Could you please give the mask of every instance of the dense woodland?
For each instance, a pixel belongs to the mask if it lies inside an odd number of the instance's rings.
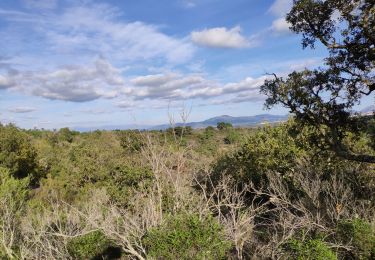
[[[318,259],[375,259],[375,115],[366,116],[353,113],[353,107],[375,91],[375,8],[373,0],[296,0],[287,17],[291,30],[302,35],[302,44],[305,49],[320,44],[327,48],[328,55],[322,68],[291,73],[287,76],[274,75],[263,84],[260,91],[267,97],[265,104],[267,108],[277,105],[285,106],[290,112],[290,120],[276,125],[267,125],[251,128],[234,128],[224,121],[215,127],[194,130],[188,127],[172,127],[164,131],[97,131],[81,133],[64,128],[56,131],[38,130],[22,130],[13,125],[0,125],[0,258],[5,259]]]

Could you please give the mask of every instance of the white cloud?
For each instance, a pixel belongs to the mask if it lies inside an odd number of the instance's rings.
[[[287,13],[291,10],[293,4],[293,0],[275,0],[271,7],[270,7],[268,11],[277,17],[272,23],[272,27],[271,25],[270,30],[277,34],[281,34],[290,33],[290,28],[289,30],[290,25],[286,20],[285,18]]]
[[[118,94],[118,90],[124,82],[119,70],[115,68],[106,60],[99,58],[92,66],[69,66],[52,71],[34,72],[20,72],[3,76],[5,82],[12,84],[4,87],[12,87],[23,92],[53,100],[62,100],[76,102],[82,102],[89,101],[100,98],[115,98]]]
[[[246,92],[250,91],[259,95],[259,88],[263,83],[265,79],[269,78],[269,76],[263,76],[256,78],[251,78],[249,77],[241,81],[232,83],[222,84],[206,81],[205,83],[204,81],[205,87],[199,88],[181,93],[181,96],[186,99],[189,98],[199,98],[208,99],[217,97],[221,97],[225,96],[230,97],[231,95],[235,95],[239,93]]]
[[[135,98],[139,100],[146,99],[182,99],[181,91],[187,91],[193,88],[200,87],[202,83],[207,81],[199,75],[182,75],[175,73],[169,73],[167,74],[161,74],[141,76],[133,79],[130,81],[137,87],[133,89],[132,94]]]
[[[271,6],[268,11],[274,15],[278,17],[285,16],[287,12],[291,9],[293,2],[293,0],[275,0],[273,4]]]
[[[241,35],[241,27],[237,26],[230,29],[224,27],[220,27],[202,30],[203,31],[193,31],[191,34],[191,38],[193,42],[199,45],[210,47],[219,48],[243,48],[252,47],[253,43],[248,39]]]
[[[79,111],[79,112],[87,114],[99,115],[100,114],[110,114],[114,112],[115,111],[104,109],[83,109]]]
[[[10,74],[6,75],[0,75],[0,89],[4,89],[13,87],[15,84],[15,82],[13,78]]]
[[[28,113],[36,111],[36,108],[32,107],[16,107],[8,109],[9,112],[16,113]]]
[[[290,26],[290,24],[286,21],[284,17],[282,17],[273,21],[272,26],[272,30],[277,33],[289,33],[291,32],[289,28]]]
[[[186,75],[171,72],[166,74],[161,74],[147,75],[134,78],[130,81],[133,85],[130,92],[126,95],[127,99],[120,102],[117,106],[128,109],[143,107],[145,106],[141,103],[146,99],[150,101],[157,101],[164,103],[164,107],[166,107],[168,102],[172,101],[200,99],[209,99],[213,100],[225,97],[228,99],[235,100],[239,94],[243,100],[245,98],[241,96],[246,95],[246,99],[250,100],[259,100],[259,88],[268,76],[262,76],[258,78],[246,78],[242,81],[224,84],[207,79],[199,75],[190,74]]]
[[[137,86],[159,86],[165,84],[174,79],[178,77],[177,75],[173,73],[168,73],[170,74],[159,74],[149,75],[137,77],[131,80],[132,83]]]

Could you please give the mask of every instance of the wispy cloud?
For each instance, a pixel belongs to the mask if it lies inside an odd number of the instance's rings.
[[[293,2],[293,0],[275,0],[273,4],[270,7],[268,11],[269,12],[278,17],[285,16],[287,12],[291,9]]]
[[[290,25],[285,19],[285,17],[281,17],[273,21],[271,28],[272,30],[273,31],[277,33],[281,33],[283,34],[292,32],[289,30]]]
[[[293,2],[293,0],[275,0],[274,2],[269,9],[268,12],[272,14],[276,17],[277,17],[272,23],[271,28],[270,26],[271,31],[272,31],[277,34],[287,34],[291,32],[289,28],[290,24],[286,21],[285,17],[286,15],[290,10],[292,6]]]
[[[23,4],[24,3],[26,7],[30,8],[43,9],[53,9],[57,7],[58,1],[59,0],[23,0]]]
[[[245,48],[254,47],[257,43],[253,40],[255,39],[247,38],[241,34],[241,26],[237,26],[230,29],[223,27],[219,27],[215,28],[205,29],[201,31],[193,31],[191,34],[191,38],[193,42],[199,45],[216,48]]]
[[[50,12],[42,14],[0,9],[1,18],[9,22],[17,23],[21,22],[25,23],[23,28],[27,28],[49,47],[44,52],[49,51],[51,55],[58,53],[62,53],[81,56],[86,54],[87,56],[98,55],[104,55],[114,60],[126,60],[131,61],[155,59],[163,59],[167,62],[174,63],[183,63],[190,60],[194,52],[194,46],[185,38],[180,38],[169,36],[160,31],[158,26],[137,21],[131,22],[127,22],[123,21],[121,11],[114,7],[106,4],[87,3],[83,5],[76,4],[68,7],[59,12]],[[39,1],[32,1],[29,3],[39,3]]]
[[[197,5],[196,1],[192,0],[182,0],[181,2],[184,7],[189,9],[192,8],[196,7]]]
[[[36,111],[36,108],[32,107],[16,107],[12,108],[9,108],[8,111],[14,113],[28,113]]]
[[[54,24],[52,28],[47,28],[47,34],[50,42],[55,49],[61,49],[73,52],[77,51],[81,53],[83,48],[91,52],[102,53],[114,59],[139,60],[162,58],[171,63],[179,63],[188,61],[192,57],[194,50],[193,46],[186,40],[172,37],[160,32],[158,27],[138,21],[134,22],[124,22],[117,19],[120,15],[118,10],[106,5],[95,5],[88,7],[84,6],[68,8]]]

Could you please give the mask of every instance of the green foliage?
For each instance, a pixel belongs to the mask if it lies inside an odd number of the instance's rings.
[[[261,92],[267,96],[265,104],[268,109],[276,105],[281,105],[289,109],[300,125],[308,125],[318,130],[325,129],[318,134],[317,130],[313,132],[319,138],[323,137],[328,149],[336,153],[336,155],[345,159],[360,162],[375,163],[375,155],[371,153],[362,154],[352,150],[344,141],[348,131],[359,134],[357,118],[352,116],[351,109],[366,95],[370,95],[375,89],[374,71],[375,67],[374,42],[375,29],[374,8],[373,0],[356,1],[318,0],[295,0],[291,9],[286,18],[290,25],[291,30],[302,35],[302,44],[304,48],[309,47],[314,48],[316,40],[326,47],[329,55],[325,60],[324,67],[313,70],[306,70],[299,72],[294,71],[285,78],[275,76],[273,79],[266,80],[261,87]],[[338,20],[335,14],[340,14]]]
[[[229,129],[227,134],[224,138],[224,143],[227,144],[233,144],[238,143],[241,139],[241,137],[239,133],[234,129]]]
[[[217,125],[217,129],[221,130],[225,130],[229,128],[232,128],[233,127],[231,123],[222,122],[218,122]]]
[[[11,125],[3,127],[2,125],[0,128],[0,166],[8,168],[11,175],[16,178],[21,178],[30,177],[31,184],[34,184],[38,182],[41,176],[39,175],[37,163],[36,158],[37,154],[27,134]]]
[[[71,131],[69,128],[65,127],[67,128],[61,128],[58,132],[58,138],[62,141],[69,142],[70,144],[73,140],[74,136],[78,134],[79,133],[75,131]]]
[[[57,204],[51,206],[50,201],[61,200],[71,205],[67,209],[78,209],[84,214],[108,213],[125,211],[132,218],[143,217],[143,206],[152,202],[165,218],[161,224],[148,230],[143,237],[126,237],[126,239],[141,239],[149,258],[164,259],[214,259],[231,258],[236,254],[251,258],[261,248],[268,248],[265,257],[270,257],[270,251],[280,252],[280,242],[269,236],[276,232],[298,232],[307,228],[309,237],[303,243],[293,238],[283,249],[282,255],[272,255],[294,259],[336,259],[336,255],[323,240],[315,238],[317,233],[333,246],[341,243],[354,248],[350,253],[339,248],[338,253],[340,257],[351,259],[372,259],[374,233],[370,229],[370,224],[356,220],[341,222],[338,227],[331,210],[339,209],[341,218],[352,219],[355,212],[370,222],[373,216],[375,185],[373,177],[374,165],[342,160],[327,149],[323,133],[328,129],[324,126],[319,127],[303,126],[294,120],[282,124],[255,128],[227,128],[219,131],[212,127],[197,130],[186,136],[181,132],[152,131],[145,133],[152,138],[153,146],[148,148],[143,142],[143,133],[135,131],[98,131],[87,133],[74,133],[69,130],[51,131],[25,131],[12,126],[0,127],[0,147],[6,151],[15,151],[11,158],[17,158],[8,164],[0,164],[0,224],[5,220],[10,222],[15,231],[15,241],[6,253],[17,258],[21,247],[42,238],[54,245],[63,246],[67,244],[72,259],[114,259],[127,250],[120,238],[113,235],[114,242],[109,241],[102,232],[97,231],[68,240],[58,236],[40,237],[36,230],[45,230],[39,224],[53,229],[86,230],[87,224],[83,215],[68,214]],[[246,190],[233,216],[240,217],[250,203],[263,209],[257,214],[242,246],[228,241],[221,225],[226,225],[225,230],[234,231],[232,225],[225,221],[220,223],[201,207],[207,196],[220,204],[222,186],[235,196],[241,191],[242,185],[250,182],[265,194],[256,197],[251,190]],[[29,185],[32,175],[20,177],[14,173],[17,168],[18,152],[29,149],[34,153],[34,162],[45,176],[38,187]],[[365,119],[362,124],[360,135],[348,132],[344,141],[356,151],[371,152],[368,142],[372,135],[373,121]],[[119,223],[126,224],[128,219],[116,213],[116,220],[102,222],[99,214],[99,222],[94,225],[109,233]],[[319,225],[312,225],[307,221],[296,227],[284,226],[284,218],[303,218],[319,216]],[[278,200],[268,194],[268,190],[277,192],[277,185],[281,186],[279,197],[289,204],[281,209]],[[350,209],[344,199],[368,207],[366,211],[361,212],[360,208]],[[221,206],[222,221],[232,215],[227,215],[229,206]],[[235,180],[219,184],[223,175],[231,175]],[[13,217],[1,219],[5,210]],[[10,153],[0,151],[2,158],[8,158]],[[301,205],[302,211],[292,208],[294,203]],[[142,151],[150,148],[151,159]],[[101,205],[100,211],[90,209],[96,205]],[[61,212],[50,216],[51,212],[60,208]],[[129,233],[120,228],[119,233],[125,236]],[[224,145],[223,138],[228,138],[227,142],[235,145]],[[157,170],[157,184],[152,168]],[[201,212],[200,216],[189,213],[181,212]],[[271,178],[282,177],[271,184]],[[336,232],[324,233],[337,227]],[[330,191],[331,183],[335,183],[335,188]],[[319,189],[311,188],[317,182]],[[213,188],[218,188],[215,194],[211,193]],[[182,142],[189,144],[181,149]],[[122,249],[117,248],[113,243],[121,245]],[[193,177],[192,172],[202,173]],[[196,180],[203,186],[196,186]],[[233,196],[233,204],[238,201]],[[99,196],[95,199],[94,192]]]
[[[370,141],[370,146],[375,152],[375,118],[374,118],[367,120],[367,127],[366,131],[369,137]]]
[[[223,259],[231,244],[225,240],[222,228],[211,216],[201,220],[197,215],[178,215],[168,219],[164,225],[151,229],[147,234],[143,240],[144,245],[146,246],[148,255],[151,257],[158,259]]]
[[[67,247],[69,254],[75,259],[111,259],[107,257],[111,252],[111,250],[115,250],[112,242],[108,239],[106,237],[101,231],[97,230],[84,235],[73,238],[68,242]]]
[[[29,178],[15,179],[6,168],[0,167],[0,236],[6,241],[14,241],[13,244],[8,245],[8,250],[5,250],[3,246],[7,244],[0,244],[0,259],[17,259],[17,250],[19,246],[17,243],[20,236],[20,217],[24,215],[26,202],[29,196]],[[12,239],[7,239],[11,235]],[[12,231],[12,234],[8,233]]]
[[[313,239],[305,241],[295,240],[297,239],[291,239],[284,247],[285,252],[290,259],[305,260],[337,260],[337,257],[334,251],[331,250],[322,240],[318,239]]]
[[[174,135],[178,137],[187,136],[192,134],[192,127],[188,126],[175,126],[177,127],[173,127],[169,128],[166,130],[168,134]]]
[[[135,156],[135,152],[127,151],[125,154],[121,141],[122,134],[127,136],[132,135],[138,136],[139,133],[133,132],[119,131],[114,133],[110,132],[97,132],[78,134],[74,139],[72,143],[64,142],[57,145],[51,143],[44,139],[35,142],[39,150],[39,160],[49,177],[43,180],[37,195],[40,199],[49,197],[51,193],[55,194],[66,201],[71,203],[84,199],[91,189],[97,189],[106,188],[114,203],[125,206],[129,201],[134,190],[147,188],[152,178],[150,170],[139,162],[139,155]],[[137,139],[129,139],[129,143],[133,140],[137,144]]]
[[[375,233],[370,224],[362,220],[357,218],[352,220],[342,221],[338,224],[337,229],[337,234],[340,239],[345,243],[351,244],[354,248],[352,252],[356,259],[371,259],[375,258]]]
[[[140,132],[138,131],[119,131],[118,136],[119,134],[120,144],[126,151],[131,152],[140,152],[144,146],[144,141]]]
[[[217,144],[215,138],[216,133],[217,135],[215,128],[211,126],[207,127],[203,131],[198,133],[198,140],[199,144],[196,149],[199,152],[208,155],[213,155],[217,149]]]
[[[215,179],[219,178],[222,173],[227,174],[231,174],[234,179],[240,182],[245,182],[252,181],[254,184],[259,185],[265,180],[265,173],[269,171],[276,171],[283,174],[290,170],[295,163],[295,159],[303,153],[303,150],[298,147],[292,138],[288,135],[288,125],[283,125],[276,127],[269,127],[261,128],[251,136],[248,139],[242,147],[233,154],[226,155],[218,161],[214,167],[213,175]]]
[[[200,139],[201,143],[207,142],[211,140],[214,137],[215,133],[215,128],[211,127],[213,126],[208,126],[210,127],[205,128],[203,132],[200,136]]]
[[[133,192],[137,190],[146,189],[151,185],[154,176],[150,169],[146,168],[133,167],[126,165],[119,165],[114,167],[110,170],[108,178],[107,178],[100,183],[105,187],[106,187],[109,194],[114,201],[121,205],[127,205],[131,199]]]
[[[16,179],[12,176],[7,168],[0,167],[0,200],[7,201],[12,208],[17,209],[21,208],[22,204],[25,202],[28,197],[29,191],[29,178],[25,178],[20,180]],[[1,208],[0,211],[1,213]]]

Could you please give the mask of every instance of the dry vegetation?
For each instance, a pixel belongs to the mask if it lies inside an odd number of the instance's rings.
[[[288,133],[295,123],[291,121],[279,126],[254,129],[236,129],[229,127],[219,130],[212,128],[199,130],[183,129],[147,132],[125,131],[78,133],[65,129],[55,132],[34,130],[24,131],[11,126],[1,126],[0,131],[1,172],[0,193],[0,255],[6,259],[228,259],[335,259],[340,258],[369,259],[374,256],[375,245],[374,222],[375,217],[374,182],[374,165],[347,161],[311,145],[307,136],[291,137]],[[368,145],[372,132],[364,132],[361,138],[354,143],[353,149],[365,149],[370,153],[375,151]],[[18,174],[24,171],[23,167],[34,167],[26,176]],[[229,144],[226,139],[228,135],[237,136]],[[9,136],[18,139],[16,146]]]

